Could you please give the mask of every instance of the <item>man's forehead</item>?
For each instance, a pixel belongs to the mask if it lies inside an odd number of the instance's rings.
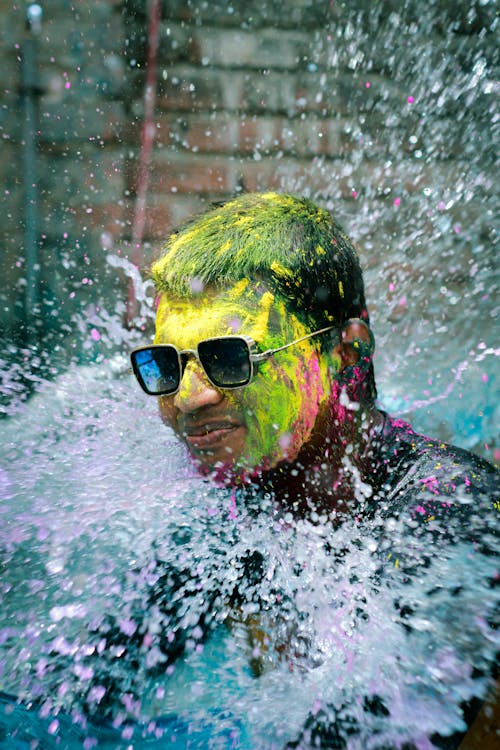
[[[240,307],[250,308],[263,306],[268,307],[270,300],[274,302],[275,296],[263,281],[244,278],[237,282],[227,285],[208,285],[195,288],[190,295],[181,295],[168,291],[162,293],[159,298],[158,310],[168,314],[181,313],[188,313],[199,314],[204,309],[216,306],[223,308]]]
[[[243,279],[235,283],[224,287],[207,287],[192,294],[181,296],[167,292],[162,293],[159,299],[156,322],[157,334],[163,330],[188,325],[194,336],[195,330],[206,337],[214,335],[226,335],[230,333],[240,333],[249,335],[257,341],[264,339],[269,332],[270,326],[288,316],[284,304],[272,293],[263,281]]]

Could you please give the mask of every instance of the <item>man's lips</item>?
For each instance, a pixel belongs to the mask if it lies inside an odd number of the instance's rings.
[[[234,434],[237,430],[244,426],[239,422],[234,422],[227,420],[216,420],[193,425],[185,426],[182,430],[182,434],[187,444],[191,449],[204,450],[209,450],[217,447]]]

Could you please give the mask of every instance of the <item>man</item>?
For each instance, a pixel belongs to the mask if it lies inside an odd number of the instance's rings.
[[[133,370],[143,390],[159,399],[160,416],[187,448],[198,471],[219,486],[233,488],[233,513],[250,497],[267,497],[291,519],[336,528],[353,517],[360,524],[372,520],[371,530],[382,559],[391,560],[389,567],[417,577],[439,551],[458,544],[478,546],[486,556],[496,551],[492,525],[496,472],[488,463],[467,452],[416,434],[408,424],[391,418],[377,408],[373,364],[374,338],[371,332],[360,265],[352,243],[328,213],[307,200],[274,193],[241,196],[191,222],[170,238],[152,269],[152,276],[159,294],[155,343],[132,352]],[[347,733],[357,733],[326,711],[312,715],[297,743],[311,742],[312,746],[341,747]],[[398,523],[405,527],[398,541],[390,532]],[[442,747],[457,747],[460,733],[450,740]],[[475,713],[469,705],[468,723]],[[408,605],[408,628],[413,627]]]
[[[306,200],[271,193],[243,196],[201,217],[170,238],[160,259],[153,265],[152,276],[159,293],[155,345],[141,348],[132,354],[133,369],[143,389],[159,397],[160,415],[186,446],[199,470],[220,482],[237,485],[252,482],[276,492],[277,500],[300,514],[314,509],[327,511],[337,520],[364,501],[368,511],[382,495],[393,513],[396,501],[401,508],[423,493],[431,511],[433,495],[471,495],[496,476],[490,465],[471,454],[416,435],[407,424],[389,418],[377,408],[372,359],[374,347],[358,258],[352,244],[328,213]]]

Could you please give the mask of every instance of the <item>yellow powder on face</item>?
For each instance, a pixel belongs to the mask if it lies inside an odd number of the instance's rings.
[[[250,283],[249,279],[244,278],[235,283],[231,288],[227,290],[227,295],[228,299],[232,300],[236,300],[240,298],[248,287]]]
[[[193,360],[189,360],[184,370],[188,372],[196,370],[197,374],[197,377],[182,377],[179,390],[179,396],[184,402],[201,392],[206,386],[206,376],[203,370],[197,361]]]
[[[248,387],[224,393],[228,408],[241,411],[245,416],[248,432],[242,454],[235,458],[236,464],[243,468],[253,468],[262,465],[273,466],[284,458],[290,460],[295,457],[303,444],[309,440],[319,411],[329,393],[332,372],[337,370],[332,354],[318,355],[318,341],[306,340],[280,352],[256,367],[254,379]],[[213,336],[240,333],[272,347],[271,339],[276,338],[275,346],[281,343],[290,343],[308,333],[307,327],[293,314],[288,311],[283,298],[268,291],[261,292],[263,286],[244,279],[226,289],[206,289],[200,296],[185,298],[165,294],[161,295],[157,313],[157,343],[172,343],[182,349],[194,348],[200,340]],[[203,374],[197,361],[189,359],[185,373],[193,375],[196,368],[198,377],[183,377],[178,397],[186,399],[203,386]]]
[[[157,333],[162,326],[165,320],[167,314],[168,308],[168,303],[167,298],[165,294],[160,294],[156,315],[156,329]]]
[[[279,298],[276,301],[275,309],[276,309],[280,320],[283,337],[286,341],[290,341],[301,338],[309,332],[305,325],[292,313],[288,312],[286,305],[283,299]]]
[[[241,399],[248,410],[250,427],[246,444],[246,460],[249,466],[255,466],[264,455],[272,464],[284,457],[293,458],[301,447],[310,437],[320,406],[327,397],[330,387],[330,376],[327,357],[319,357],[312,342],[307,340],[280,352],[259,367],[254,382],[242,392]],[[275,324],[281,319],[275,332],[279,331],[283,341],[289,343],[305,335],[308,331],[304,324],[286,310],[284,302],[278,296],[273,305]]]
[[[274,295],[267,290],[262,296],[259,303],[259,311],[255,319],[253,326],[253,337],[258,341],[262,341],[268,331],[270,311],[274,301]]]
[[[215,301],[209,293],[195,299],[191,298],[181,298],[165,294],[160,296],[160,302],[157,310],[155,343],[171,343],[186,348],[195,347],[200,340],[219,335],[233,335],[234,330],[230,322],[238,312],[239,307],[234,301],[227,299]],[[232,313],[234,309],[234,315],[228,316],[228,308]]]
[[[155,343],[173,343],[184,348],[194,347],[199,341],[213,336],[230,335],[241,333],[249,335],[259,341],[265,339],[269,332],[269,317],[274,301],[273,293],[266,291],[261,296],[248,279],[243,279],[223,291],[208,289],[200,296],[184,298],[166,294],[161,295],[157,311]]]

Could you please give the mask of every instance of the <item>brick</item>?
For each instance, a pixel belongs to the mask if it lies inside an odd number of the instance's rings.
[[[267,156],[259,160],[251,159],[242,159],[238,161],[238,180],[245,191],[260,191],[270,189],[282,190],[290,192],[301,191],[307,180],[311,180],[311,166],[309,162],[290,158],[274,159]]]
[[[224,78],[213,71],[184,66],[183,68],[177,67],[172,71],[165,71],[165,77],[161,76],[158,83],[157,100],[158,108],[162,109],[180,111],[189,110],[206,110],[222,108],[224,104]]]
[[[352,75],[340,75],[334,71],[325,72],[289,71],[272,70],[261,73],[248,70],[243,80],[243,87],[240,108],[246,111],[258,113],[280,113],[292,118],[303,114],[315,113],[321,116],[352,116],[356,112],[372,112],[376,104],[387,99],[387,90],[378,90],[376,95],[365,89],[364,81],[354,79]],[[402,96],[399,90],[397,94],[401,104]]]
[[[126,127],[126,118],[123,103],[118,101],[108,101],[97,98],[90,99],[82,103],[77,96],[66,97],[65,102],[48,102],[41,99],[39,111],[40,143],[61,144],[78,143],[82,141],[87,141],[99,144],[121,141]]]
[[[172,217],[170,201],[170,197],[156,194],[149,197],[146,213],[146,219],[145,236],[153,240],[160,241],[164,241],[172,230],[174,223]]]
[[[239,147],[241,152],[252,153],[252,152],[266,154],[278,151],[284,147],[283,136],[284,121],[282,117],[259,116],[255,115],[251,116],[247,116],[240,117],[239,126]]]
[[[299,156],[330,155],[338,156],[350,152],[358,144],[349,132],[349,122],[344,119],[328,119],[311,116],[304,118],[286,118],[280,115],[248,115],[243,113],[238,116],[226,112],[200,113],[182,113],[158,112],[156,118],[156,130],[155,141],[158,145],[195,153],[250,154],[270,155],[281,151]],[[127,132],[127,143],[136,144],[140,141],[141,124],[138,120]]]
[[[148,262],[158,255],[160,246],[177,227],[188,219],[206,210],[209,206],[209,201],[198,194],[175,193],[167,196],[156,194],[149,196],[146,212],[146,227],[145,236],[150,239],[153,244],[151,249],[147,255]]]
[[[84,143],[75,155],[71,150],[58,158],[51,152],[39,152],[39,162],[40,190],[42,194],[47,193],[56,205],[66,202],[70,205],[91,205],[108,200],[110,195],[118,197],[122,196],[124,188],[124,156],[121,150],[102,150]]]
[[[125,235],[130,234],[130,230],[132,222],[133,212],[132,206],[121,199],[86,206],[82,206],[78,205],[74,207],[73,215],[78,225],[98,228],[100,235],[106,233],[116,240],[118,240]]]
[[[352,151],[354,145],[346,131],[349,123],[344,119],[320,118],[310,115],[304,119],[300,118],[282,120],[282,127],[280,135],[281,145],[285,153],[300,156],[311,156],[322,155],[332,157],[344,156]]]
[[[254,115],[240,118],[240,151],[247,152],[255,152],[265,155],[282,152],[288,155],[305,156],[315,155],[324,151],[321,139],[324,133],[324,126],[322,121],[316,121],[285,118],[281,116],[270,117],[265,115],[260,116]]]
[[[247,191],[274,189],[307,195],[328,196],[336,200],[354,200],[354,191],[359,193],[371,189],[371,181],[374,180],[378,189],[381,177],[377,172],[374,177],[369,170],[374,168],[365,162],[356,169],[349,163],[338,160],[326,160],[322,158],[302,159],[291,156],[280,158],[265,157],[258,161],[246,159],[242,159],[237,162],[239,183]]]
[[[228,114],[223,112],[210,114],[186,113],[181,115],[165,114],[157,120],[157,139],[159,143],[184,150],[195,152],[219,152],[227,154],[235,151],[238,146],[238,119]]]
[[[209,3],[186,4],[184,0],[167,0],[163,3],[164,13],[168,18],[200,24],[204,26],[208,24],[217,26],[259,29],[266,26],[276,29],[301,28],[299,29],[323,27],[327,22],[330,16],[330,4],[314,2],[310,0],[288,0],[285,13],[282,2],[267,2],[263,5],[262,0],[248,0],[228,4],[227,0],[213,0]]]
[[[158,82],[157,103],[159,109],[180,111],[219,110],[236,110],[240,107],[244,76],[247,74],[242,71],[220,70],[204,67],[197,67],[190,65],[178,65],[171,69],[160,70]]]
[[[201,56],[197,32],[198,30],[184,24],[173,23],[169,21],[162,23],[160,31],[158,57],[162,65],[171,65],[180,62],[192,62],[198,64]]]
[[[261,29],[257,32],[232,28],[214,27],[206,27],[201,30],[197,29],[192,31],[196,36],[196,45],[199,51],[201,61],[207,65],[226,67],[266,68],[281,69],[296,69],[307,56],[310,45],[310,36],[305,32],[270,29]]]
[[[241,109],[252,112],[259,112],[266,111],[272,113],[283,113],[293,116],[296,110],[295,86],[295,75],[289,72],[271,71],[264,75],[251,72],[247,73],[244,78],[240,104]]]
[[[231,163],[216,157],[206,155],[190,154],[186,156],[173,151],[159,152],[152,165],[150,187],[151,191],[161,193],[170,192],[211,194],[230,193],[235,189],[236,185]]]

